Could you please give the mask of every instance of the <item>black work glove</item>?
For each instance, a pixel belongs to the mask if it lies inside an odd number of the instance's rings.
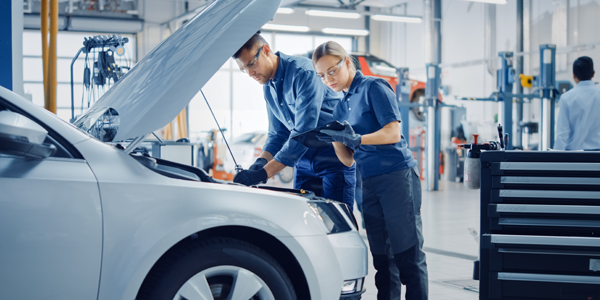
[[[339,142],[345,145],[351,149],[355,151],[360,147],[362,135],[355,133],[351,125],[346,121],[341,124],[344,125],[344,129],[340,131],[336,131],[327,129],[320,130],[320,134],[317,135],[317,138],[322,141],[329,142]]]
[[[243,170],[236,174],[233,181],[247,186],[256,185],[262,183],[266,183],[268,178],[266,170],[262,169],[258,170]]]
[[[259,170],[263,168],[268,163],[266,159],[264,158],[259,158],[247,169],[250,170]]]

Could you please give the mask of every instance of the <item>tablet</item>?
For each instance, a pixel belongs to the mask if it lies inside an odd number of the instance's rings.
[[[321,133],[319,132],[324,129],[328,129],[338,131],[344,130],[345,126],[338,121],[334,121],[323,126],[315,128],[315,129],[305,133],[296,136],[292,138],[296,141],[301,143],[305,146],[309,148],[322,148],[330,146],[332,143],[318,140],[316,136]]]

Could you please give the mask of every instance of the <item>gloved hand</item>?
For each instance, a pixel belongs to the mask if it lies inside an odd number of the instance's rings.
[[[355,133],[351,125],[346,121],[341,124],[344,125],[344,129],[340,131],[336,131],[327,129],[322,129],[317,136],[319,140],[327,142],[339,142],[345,145],[351,149],[355,151],[360,147],[362,135]]]
[[[268,163],[266,159],[264,158],[259,158],[247,169],[250,170],[259,170],[263,168]]]
[[[268,178],[266,170],[262,169],[258,170],[243,170],[236,174],[233,181],[247,186],[256,185],[262,183],[266,183]]]

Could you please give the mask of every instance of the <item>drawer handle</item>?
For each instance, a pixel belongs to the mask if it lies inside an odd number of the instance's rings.
[[[543,171],[600,171],[600,164],[596,163],[555,163],[533,162],[500,162],[500,170],[520,170]]]
[[[499,190],[499,197],[508,198],[532,198],[573,199],[600,199],[600,191],[580,191],[544,190]]]
[[[592,276],[568,275],[539,274],[520,273],[516,273],[498,272],[498,280],[513,281],[529,281],[542,282],[565,283],[594,284],[600,284],[600,277]]]
[[[600,221],[594,220],[579,220],[557,219],[545,219],[523,218],[500,218],[498,224],[504,226],[538,226],[561,227],[585,227],[600,228]]]
[[[495,211],[499,213],[541,213],[564,214],[600,214],[600,206],[589,206],[555,205],[529,205],[507,204],[496,204]]]
[[[574,246],[587,247],[600,247],[600,238],[580,237],[571,237],[549,236],[514,235],[492,234],[484,234],[483,237],[489,237],[492,244],[509,244],[532,245]]]

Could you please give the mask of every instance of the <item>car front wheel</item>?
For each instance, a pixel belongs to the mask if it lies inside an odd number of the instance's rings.
[[[226,299],[231,300],[297,300],[291,281],[281,266],[268,254],[254,245],[238,240],[227,238],[214,238],[209,240],[199,241],[193,241],[186,245],[182,245],[166,254],[153,268],[140,289],[137,300],[162,300],[166,299],[181,300],[203,299],[212,300]]]

